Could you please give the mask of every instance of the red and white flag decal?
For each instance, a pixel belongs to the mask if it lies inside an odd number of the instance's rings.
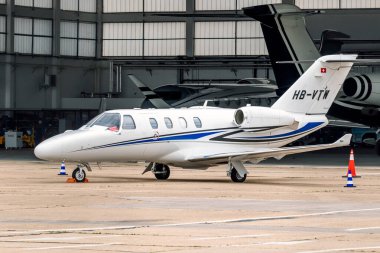
[[[326,73],[327,72],[326,68],[321,68],[320,72],[321,70],[321,73]]]

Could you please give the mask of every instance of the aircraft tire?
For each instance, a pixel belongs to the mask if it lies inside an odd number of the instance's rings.
[[[380,155],[380,140],[377,140],[375,147],[376,153],[379,157]]]
[[[73,170],[72,177],[78,182],[84,182],[86,178],[86,173],[84,169],[82,169],[82,174],[80,168],[77,167],[74,171]]]
[[[161,164],[156,164],[156,171],[155,175],[156,179],[161,180],[167,180],[169,178],[170,174],[170,170],[169,166]]]
[[[234,167],[231,171],[231,175],[230,176],[232,181],[234,182],[241,183],[245,181],[247,176],[245,173],[243,177],[242,178]]]

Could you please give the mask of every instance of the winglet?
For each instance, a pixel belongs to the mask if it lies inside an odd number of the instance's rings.
[[[346,146],[350,145],[351,140],[352,136],[352,134],[346,134],[343,136],[335,142],[332,144],[335,146]]]

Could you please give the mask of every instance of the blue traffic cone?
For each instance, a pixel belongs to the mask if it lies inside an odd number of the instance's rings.
[[[65,162],[63,161],[62,161],[60,169],[60,173],[57,175],[68,175],[66,172],[65,166]]]
[[[347,183],[345,187],[357,187],[355,186],[354,186],[352,177],[351,170],[348,170],[347,181]]]

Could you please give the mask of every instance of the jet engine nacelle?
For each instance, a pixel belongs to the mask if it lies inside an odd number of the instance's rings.
[[[253,107],[248,106],[237,109],[234,114],[234,121],[236,125],[240,128],[244,130],[254,130],[255,128],[278,127],[292,126],[295,122],[295,119],[293,115],[287,112],[279,110],[266,107]]]
[[[343,91],[346,96],[356,100],[364,102],[368,104],[373,105],[380,106],[380,74],[364,74],[362,75],[354,76],[347,79],[345,81],[343,84]]]

